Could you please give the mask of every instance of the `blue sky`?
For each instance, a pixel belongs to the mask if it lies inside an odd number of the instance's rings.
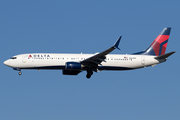
[[[106,120],[117,120],[121,119],[126,120],[168,120],[172,119],[176,120],[180,120],[180,102],[179,55],[179,33],[180,23],[179,9],[180,2],[177,0],[167,0],[161,1],[153,0],[149,1],[139,0],[126,0],[122,1],[118,0],[111,1],[103,0],[93,0],[89,1],[79,0],[73,1],[69,0],[63,1],[49,1],[45,0],[39,1],[20,1],[22,0],[10,1],[0,1],[0,46],[0,63],[1,72],[0,87],[0,120],[38,120],[40,119],[47,120],[51,119],[56,120],[97,120],[101,119]],[[3,64],[4,61],[14,55],[25,53],[82,53],[93,53],[100,52],[112,46],[119,36],[123,35],[120,45],[121,51],[115,49],[111,54],[122,54],[138,52],[147,48],[161,31],[165,27],[172,27],[171,33],[166,52],[177,51],[174,55],[170,56],[167,62],[158,65],[153,68],[148,66],[148,68],[129,71],[105,71],[93,74],[90,80],[85,79],[86,72],[81,73],[77,76],[63,76],[61,70],[43,70],[39,71],[35,70],[22,70],[23,75],[19,76],[17,71],[15,71]]]

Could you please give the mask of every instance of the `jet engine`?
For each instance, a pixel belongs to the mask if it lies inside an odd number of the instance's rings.
[[[79,70],[62,70],[63,75],[77,75],[82,71]]]
[[[75,62],[66,62],[65,69],[70,70],[81,70],[83,66],[81,63]]]

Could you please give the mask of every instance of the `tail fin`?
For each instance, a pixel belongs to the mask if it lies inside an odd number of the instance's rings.
[[[166,49],[170,33],[171,29],[172,28],[164,28],[162,31],[153,42],[146,50],[142,52],[136,53],[134,54],[139,54],[150,55],[159,56],[165,54]]]

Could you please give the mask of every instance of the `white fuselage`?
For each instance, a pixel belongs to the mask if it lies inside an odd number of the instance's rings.
[[[4,64],[5,64],[10,67],[14,68],[25,69],[65,69],[65,66],[66,62],[80,62],[96,54],[62,54],[42,53],[33,53],[31,54],[23,54],[17,55],[5,61]],[[153,66],[157,64],[165,61],[166,60],[160,61],[153,58],[156,56],[146,55],[138,55],[118,54],[108,54],[110,55],[106,55],[106,59],[99,65],[98,69],[101,70],[127,70],[141,68],[149,66]]]
[[[164,28],[163,30],[153,42],[146,50],[136,53],[128,55],[129,54],[110,54],[113,50],[118,49],[119,49],[119,44],[122,36],[119,37],[113,46],[99,53],[93,54],[62,54],[42,53],[22,54],[14,56],[12,58],[5,61],[4,64],[16,70],[20,71],[18,75],[21,75],[21,69],[57,69],[62,70],[63,75],[77,75],[81,72],[83,71],[87,71],[87,73],[86,77],[89,78],[92,76],[93,72],[97,72],[103,70],[129,70],[141,68],[149,66],[154,66],[162,62],[165,62],[167,58],[171,55],[175,53],[175,51],[165,54],[165,52],[167,45],[170,33],[171,28]]]

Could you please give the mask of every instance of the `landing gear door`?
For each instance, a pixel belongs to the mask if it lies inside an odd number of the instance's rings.
[[[141,63],[144,67],[145,65],[145,57],[142,57],[141,59]]]
[[[27,55],[22,55],[22,62],[25,63],[26,63],[27,59]]]

